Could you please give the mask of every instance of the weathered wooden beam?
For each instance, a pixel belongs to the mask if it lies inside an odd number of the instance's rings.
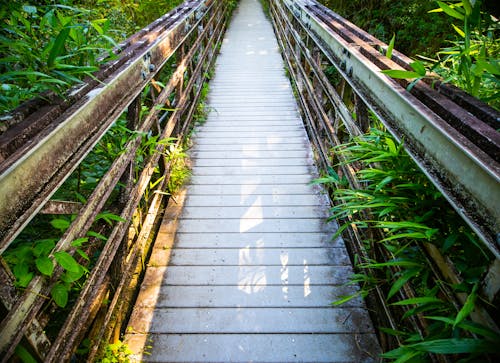
[[[130,57],[126,63],[111,74],[100,84],[91,90],[72,107],[62,114],[53,124],[31,140],[30,147],[19,151],[0,164],[0,254],[4,251],[15,237],[51,196],[89,152],[124,110],[136,97],[193,29],[208,8],[204,0],[185,5],[190,7],[184,16],[176,20],[169,28],[152,38],[149,45]],[[176,14],[171,14],[176,19]]]

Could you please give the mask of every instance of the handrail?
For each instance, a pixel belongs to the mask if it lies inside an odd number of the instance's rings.
[[[117,185],[122,185],[121,205],[113,205],[121,219],[114,224],[101,251],[59,333],[55,339],[48,339],[43,332],[47,319],[41,318],[51,289],[63,271],[57,266],[51,279],[36,275],[22,294],[15,291],[12,274],[2,261],[0,279],[4,283],[0,293],[0,298],[9,311],[0,324],[0,349],[2,362],[8,361],[22,338],[26,336],[38,358],[44,361],[68,361],[83,338],[90,330],[95,343],[89,351],[89,361],[95,359],[97,352],[115,331],[120,329],[120,320],[127,311],[125,304],[134,293],[129,286],[133,281],[135,270],[145,256],[144,248],[155,228],[155,221],[161,213],[162,197],[170,175],[170,163],[163,156],[167,145],[159,143],[154,152],[145,162],[134,181],[136,153],[145,134],[158,135],[160,140],[176,137],[178,145],[182,143],[194,114],[228,20],[227,2],[220,0],[189,0],[121,44],[115,51],[117,58],[103,66],[96,76],[69,92],[65,101],[51,96],[48,103],[43,100],[32,101],[12,113],[8,122],[12,126],[0,136],[0,253],[4,252],[33,217],[48,204],[50,198],[106,133],[117,119],[126,111],[129,127],[134,133],[84,205],[69,204],[71,211],[77,215],[52,252],[65,251],[74,254],[73,241],[86,235]],[[153,101],[145,118],[140,119],[141,95],[147,85],[155,84],[156,77],[170,77],[163,89],[151,92]],[[141,201],[147,205],[144,217],[138,210]],[[103,317],[101,322],[93,324],[98,311]],[[163,170],[162,176],[154,176],[155,170]],[[151,197],[144,201],[144,194],[148,189]],[[110,300],[106,308],[102,307],[104,299]],[[26,335],[35,328],[36,334]]]
[[[385,69],[403,69],[402,64],[408,68],[411,61],[399,53],[394,51],[395,61],[386,58],[380,51],[381,42],[374,46],[370,37],[361,38],[351,30],[356,26],[347,27],[345,22],[313,1],[303,0],[293,2],[286,0],[285,4],[322,50],[369,108],[380,118],[391,133],[399,140],[404,139],[407,151],[455,209],[483,240],[495,257],[500,258],[500,208],[500,139],[500,134],[491,126],[458,104],[421,82],[411,93],[395,80],[381,73]],[[490,109],[494,122],[500,121],[500,114]],[[365,32],[358,30],[358,34]]]
[[[499,113],[451,86],[439,84],[435,90],[423,82],[416,83],[411,92],[406,91],[406,81],[396,81],[380,72],[385,69],[410,69],[411,60],[394,49],[392,59],[384,56],[387,45],[313,0],[271,0],[271,14],[275,30],[287,64],[289,73],[295,85],[300,108],[319,161],[325,170],[333,166],[330,149],[366,132],[370,126],[368,110],[372,111],[397,140],[404,140],[405,149],[456,210],[481,238],[495,258],[484,281],[482,294],[492,301],[498,296],[498,274],[500,251],[498,237],[500,230],[500,163],[500,135],[493,127],[500,119]],[[396,328],[398,318],[386,303],[384,294],[377,285],[368,298],[371,307],[375,308],[375,325]],[[459,278],[437,249],[429,244],[423,244],[435,273],[453,284],[459,283]],[[356,229],[349,229],[348,245],[352,257],[375,258],[364,250],[361,237]],[[472,318],[498,331],[498,328],[484,308],[477,306]],[[334,66],[341,77],[340,86],[334,87],[324,72],[326,66]],[[352,187],[359,188],[354,172],[344,164],[343,171]],[[426,323],[417,317],[409,320],[416,330],[424,331]],[[467,296],[463,293],[456,296],[446,291],[451,300],[457,299],[456,306],[463,305]],[[401,290],[401,299],[414,297],[414,293],[408,285]],[[380,334],[382,345],[395,347],[399,343],[389,342],[392,338]],[[354,102],[355,119],[344,101]],[[374,245],[374,255],[385,255]]]

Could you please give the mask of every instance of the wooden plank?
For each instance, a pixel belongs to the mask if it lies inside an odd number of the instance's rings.
[[[153,335],[138,334],[131,335],[127,342],[130,347],[137,346],[141,347],[150,345],[166,347],[154,355],[150,354],[139,355],[139,360],[146,362],[241,362],[253,361],[258,362],[278,363],[289,362],[361,362],[366,363],[379,361],[376,354],[378,345],[374,335],[370,334],[252,334],[197,334],[193,335],[179,334],[157,334]]]
[[[311,170],[310,165],[292,165],[285,168],[278,166],[205,166],[197,166],[196,171],[198,175],[265,175],[279,174],[285,172],[289,175],[311,174]]]
[[[187,248],[194,247],[204,248],[213,246],[222,247],[273,247],[322,247],[331,243],[333,247],[344,244],[338,240],[333,240],[331,234],[316,232],[295,232],[291,233],[285,232],[275,232],[269,233],[256,232],[234,233],[194,233],[190,232],[186,233],[178,232],[178,239],[182,241],[182,246]]]
[[[195,266],[200,264],[209,265],[244,266],[281,266],[285,268],[290,265],[303,266],[305,260],[308,265],[349,265],[350,261],[341,248],[279,248],[245,247],[243,248],[218,248],[210,249],[190,248],[174,249],[170,256],[170,264],[177,266]],[[328,283],[328,281],[323,281],[323,283]]]
[[[243,196],[254,195],[273,194],[271,195],[282,194],[310,194],[317,192],[319,188],[315,188],[314,186],[304,183],[300,184],[250,184],[228,185],[193,185],[189,186],[188,191],[189,195],[239,195]]]
[[[295,307],[304,307],[319,308],[332,305],[331,303],[346,295],[352,294],[354,290],[349,286],[313,285],[304,284],[296,285],[291,285],[285,282],[281,285],[257,285],[253,282],[267,278],[265,272],[253,269],[234,286],[187,286],[147,287],[140,296],[136,304],[137,307],[155,307],[159,308],[174,307],[191,307],[195,308],[210,307],[243,308],[241,307],[253,308],[276,307],[290,308]],[[346,307],[364,307],[361,298],[357,297],[342,305]]]
[[[246,275],[249,269],[255,268],[255,266],[223,266],[152,266],[148,268],[143,283],[145,286],[162,285],[172,286],[189,284],[190,286],[203,285],[220,286],[236,285],[241,275]],[[317,281],[326,281],[330,284],[340,285],[348,282],[352,271],[351,266],[313,265],[308,265],[307,268],[303,265],[287,266],[287,280],[289,284],[294,285],[303,284],[305,280],[309,278],[311,283],[317,284]],[[281,274],[284,272],[281,266],[266,266],[267,278],[265,284],[276,285],[281,283]],[[254,285],[265,285],[263,280],[255,280]]]
[[[196,195],[188,196],[186,202],[186,207],[211,206],[219,206],[223,207],[230,206],[309,206],[317,206],[322,205],[318,196],[307,194],[300,195],[252,195],[248,196],[222,195],[202,196]]]
[[[129,326],[136,332],[148,332],[154,334],[162,333],[177,334],[190,334],[211,333],[215,330],[220,334],[242,334],[271,333],[275,334],[298,333],[310,334],[327,333],[331,334],[348,333],[364,333],[371,332],[372,327],[369,321],[364,319],[365,315],[364,310],[357,308],[341,309],[340,308],[311,308],[242,308],[236,309],[178,308],[156,309],[149,308],[141,309],[135,309],[131,320],[135,323]],[[150,325],[147,318],[150,314],[154,317]]]
[[[221,166],[225,168],[228,167],[256,167],[260,168],[270,166],[276,166],[280,167],[285,166],[309,166],[310,163],[306,157],[298,158],[272,158],[252,159],[248,159],[243,157],[239,159],[234,158],[230,159],[195,159],[192,164],[198,167],[217,167]]]
[[[314,178],[313,176],[305,174],[301,175],[291,175],[283,173],[282,174],[268,175],[230,175],[232,176],[214,175],[207,176],[205,175],[193,175],[190,180],[191,185],[228,185],[235,184],[240,185],[248,183],[251,184],[261,183],[266,184],[276,184],[280,183],[284,185],[289,184],[307,183],[311,182]]]
[[[217,218],[207,219],[184,219],[180,225],[178,231],[181,232],[204,233],[216,232],[221,233],[241,233],[251,231],[255,233],[264,232],[285,232],[289,233],[302,232],[329,232],[329,228],[323,219],[317,218],[310,218],[266,219],[262,217],[258,218],[241,218],[221,219]]]

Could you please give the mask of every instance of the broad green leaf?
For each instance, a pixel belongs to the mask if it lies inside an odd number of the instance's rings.
[[[49,223],[55,228],[61,230],[65,230],[69,227],[70,223],[68,220],[64,219],[54,219]]]
[[[37,257],[45,255],[46,256],[50,253],[55,246],[55,240],[53,239],[44,239],[46,240],[41,240],[36,242],[33,248],[33,254]]]
[[[420,77],[420,74],[416,72],[403,70],[384,70],[381,72],[392,78],[401,79],[411,79]]]
[[[474,353],[498,353],[498,345],[494,343],[485,340],[466,338],[461,339],[457,338],[451,338],[449,339],[440,339],[413,344],[408,346],[416,350],[439,354],[451,354]]]
[[[53,270],[54,270],[54,266],[53,262],[49,257],[45,256],[39,256],[35,261],[36,266],[39,271],[44,275],[48,276],[52,276]]]
[[[68,287],[60,283],[56,283],[53,287],[51,291],[51,295],[54,301],[58,306],[63,308],[67,305],[69,294]]]
[[[464,20],[464,15],[448,5],[447,4],[440,1],[437,1],[438,5],[444,12],[450,16],[460,20]]]
[[[405,305],[424,304],[439,303],[443,303],[443,301],[437,298],[433,297],[418,297],[416,298],[412,298],[396,302],[391,304],[392,305]]]
[[[395,40],[396,34],[393,34],[393,37],[391,39],[387,49],[386,56],[389,59],[393,58],[392,57],[392,53],[394,48],[395,42]]]
[[[17,280],[17,284],[21,287],[25,287],[29,284],[32,279],[34,275],[33,273],[29,271],[29,266],[25,263],[19,263],[14,266],[13,270],[14,276],[15,276]]]
[[[65,270],[73,272],[79,272],[81,268],[81,267],[75,259],[68,253],[64,251],[60,251],[53,254],[56,260]]]
[[[80,279],[85,273],[84,267],[83,269],[81,266],[78,272],[66,271],[61,276],[61,280],[64,282],[68,283],[72,283]]]
[[[65,49],[65,43],[70,31],[70,27],[64,27],[59,33],[53,43],[47,61],[47,66],[51,69],[54,65],[55,61],[58,56],[62,55]]]
[[[478,284],[476,283],[473,288],[471,292],[468,296],[465,303],[461,309],[458,313],[455,319],[453,326],[455,328],[457,324],[458,324],[466,318],[473,310],[475,306],[475,302],[477,295],[476,293],[478,288]]]

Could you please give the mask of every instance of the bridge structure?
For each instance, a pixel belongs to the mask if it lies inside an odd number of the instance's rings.
[[[86,360],[94,361],[110,344],[123,338],[136,361],[173,362],[177,361],[344,362],[377,361],[380,352],[402,343],[374,327],[398,328],[398,306],[388,306],[381,287],[373,288],[365,302],[359,298],[337,307],[330,303],[343,296],[357,293],[357,285],[347,285],[354,260],[378,257],[390,261],[387,251],[364,249],[364,235],[353,226],[342,238],[332,239],[338,223],[328,220],[329,193],[310,182],[334,164],[329,149],[369,130],[374,114],[397,139],[405,141],[405,149],[475,232],[493,258],[479,291],[486,302],[498,301],[499,279],[498,245],[500,192],[498,113],[449,85],[420,83],[406,92],[407,80],[394,80],[380,73],[384,69],[410,69],[411,60],[394,50],[391,60],[384,55],[388,46],[314,1],[271,0],[268,18],[257,0],[241,0],[232,17],[227,1],[188,1],[120,44],[115,55],[91,80],[70,91],[64,100],[51,95],[29,102],[4,118],[0,140],[0,252],[9,251],[28,225],[48,215],[73,215],[49,254],[55,268],[51,276],[35,275],[23,290],[17,289],[10,267],[2,260],[0,271],[2,311],[0,350],[5,363],[22,348],[41,361],[70,361],[84,346]],[[92,190],[78,201],[62,200],[57,190],[81,170],[87,159],[120,121],[132,131]],[[171,157],[189,136],[192,175],[187,185],[175,195],[165,193],[176,161]],[[421,247],[430,261],[436,278],[459,284],[461,278],[436,247],[426,244]],[[472,319],[497,331],[496,324],[485,307],[478,303]],[[67,254],[83,265],[79,278],[68,279],[68,263],[61,262]],[[54,301],[62,285],[71,300],[62,317]],[[352,186],[359,186],[354,171],[342,164],[339,170]],[[409,285],[397,292],[400,301],[416,296]],[[334,68],[341,81],[334,86],[324,70]],[[448,296],[458,308],[466,303],[467,295]],[[409,320],[418,330],[427,328],[417,317]],[[205,114],[203,124],[193,125],[201,114]],[[47,326],[57,326],[57,332],[47,332]],[[205,113],[199,105],[205,96]]]

